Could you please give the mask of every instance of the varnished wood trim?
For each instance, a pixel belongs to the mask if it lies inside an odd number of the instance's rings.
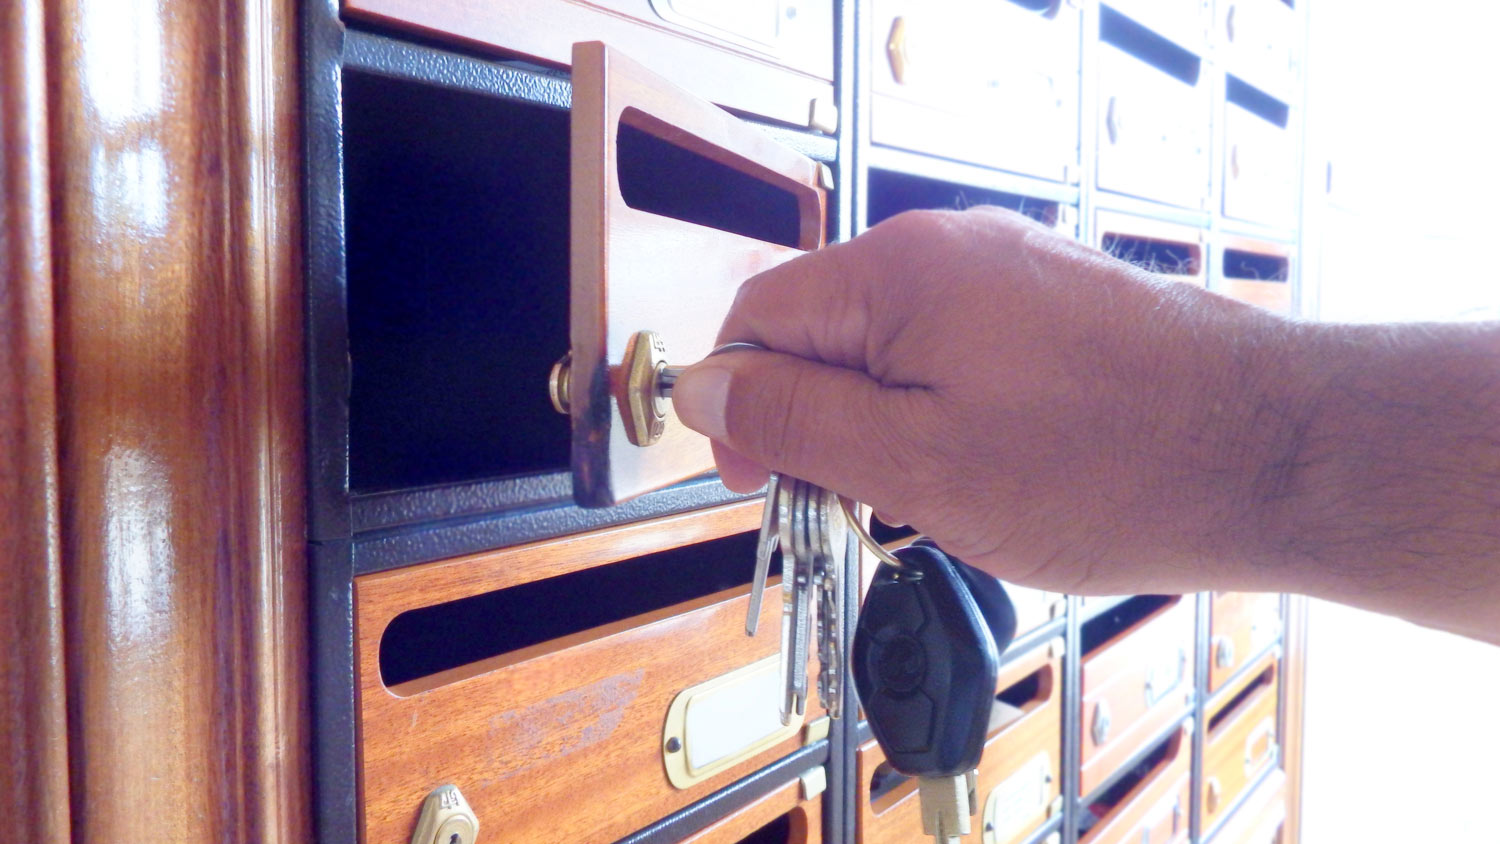
[[[1288,597],[1284,634],[1284,653],[1281,678],[1282,698],[1280,733],[1282,745],[1282,766],[1286,773],[1286,816],[1280,844],[1299,844],[1302,796],[1304,719],[1305,710],[1307,626],[1308,598],[1292,594]]]
[[[60,478],[74,840],[131,841],[303,842],[310,840],[302,439],[301,315],[296,0],[51,0],[47,19],[60,426]]]
[[[60,563],[52,277],[49,215],[46,83],[42,0],[17,0],[0,7],[0,398],[0,536],[0,707],[0,805],[8,841],[70,841],[65,678]]]
[[[759,527],[763,504],[762,499],[751,499],[650,521],[606,528],[560,540],[552,539],[420,565],[360,576],[356,581],[362,622],[382,628],[399,613],[606,564],[714,539]],[[418,582],[421,588],[414,592],[410,586]]]

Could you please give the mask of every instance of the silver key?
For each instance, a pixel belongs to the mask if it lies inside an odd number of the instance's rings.
[[[838,718],[842,713],[843,686],[842,679],[845,660],[846,606],[843,571],[847,540],[847,524],[836,494],[815,486],[816,514],[812,521],[816,530],[817,583],[819,596],[818,633],[820,669],[819,678],[819,696],[831,718]]]
[[[808,693],[806,670],[814,629],[820,666],[818,683],[819,697],[832,718],[842,714],[845,624],[845,599],[842,574],[847,543],[847,523],[836,495],[816,485],[787,476],[774,475],[768,485],[767,502],[757,546],[757,562],[746,626],[751,636],[756,632],[771,553],[779,547],[783,562],[782,594],[783,610],[781,665],[784,692],[780,711],[784,724],[805,713]]]
[[[785,692],[781,715],[784,725],[805,713],[808,688],[806,675],[811,635],[814,582],[814,563],[808,543],[808,525],[806,517],[806,505],[810,484],[794,478],[790,490],[782,491],[782,500],[788,501],[787,518],[781,526],[783,612],[782,663]]]
[[[918,777],[919,799],[924,833],[932,836],[937,844],[959,844],[961,836],[971,833],[971,818],[976,807],[977,771],[971,771],[966,774],[944,777]]]
[[[765,585],[768,578],[771,559],[780,542],[778,513],[780,506],[780,475],[774,472],[769,477],[763,514],[757,545],[757,557],[751,588],[750,601],[746,623],[747,635],[756,636],[763,600]]]

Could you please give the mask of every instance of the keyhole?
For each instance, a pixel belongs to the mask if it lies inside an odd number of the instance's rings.
[[[447,844],[462,844],[462,839],[460,834],[455,832],[451,834]]]

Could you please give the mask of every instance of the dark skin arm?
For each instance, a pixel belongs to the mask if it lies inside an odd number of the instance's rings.
[[[794,260],[745,283],[719,339],[755,342],[771,351],[724,354],[692,367],[678,381],[674,402],[683,422],[711,437],[724,483],[743,492],[763,485],[768,466],[812,481],[871,505],[890,521],[909,524],[967,561],[1020,584],[1082,594],[1239,590],[1304,592],[1500,644],[1500,324],[1337,325],[1293,321],[1125,265],[1010,212],[983,208],[960,212],[912,212],[887,221],[857,239]]]

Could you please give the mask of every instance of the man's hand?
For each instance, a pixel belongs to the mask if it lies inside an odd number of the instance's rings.
[[[1377,549],[1384,527],[1370,522],[1399,495],[1368,495],[1349,486],[1369,461],[1422,439],[1377,442],[1389,428],[1359,403],[1382,386],[1362,381],[1410,371],[1390,330],[1299,323],[1133,268],[1011,212],[980,207],[964,212],[913,212],[888,220],[855,240],[804,256],[747,281],[723,327],[719,341],[750,341],[771,350],[720,355],[687,369],[675,388],[676,409],[683,422],[711,437],[724,483],[738,491],[758,488],[770,466],[871,504],[886,520],[910,524],[965,560],[1019,583],[1079,593],[1185,592],[1211,588],[1305,591],[1441,623],[1444,599],[1392,598],[1403,568]],[[1440,529],[1470,531],[1463,556],[1488,555],[1488,568],[1464,571],[1500,590],[1500,436],[1492,426],[1463,453],[1443,457],[1489,468],[1490,492],[1466,488],[1474,506],[1489,505],[1487,522],[1466,516]],[[1464,347],[1500,366],[1500,346],[1493,331]],[[1403,509],[1391,530],[1409,530],[1413,512]],[[1491,605],[1485,628],[1500,639],[1500,623]],[[1416,542],[1417,560],[1435,550]],[[1410,402],[1399,390],[1382,400]]]

